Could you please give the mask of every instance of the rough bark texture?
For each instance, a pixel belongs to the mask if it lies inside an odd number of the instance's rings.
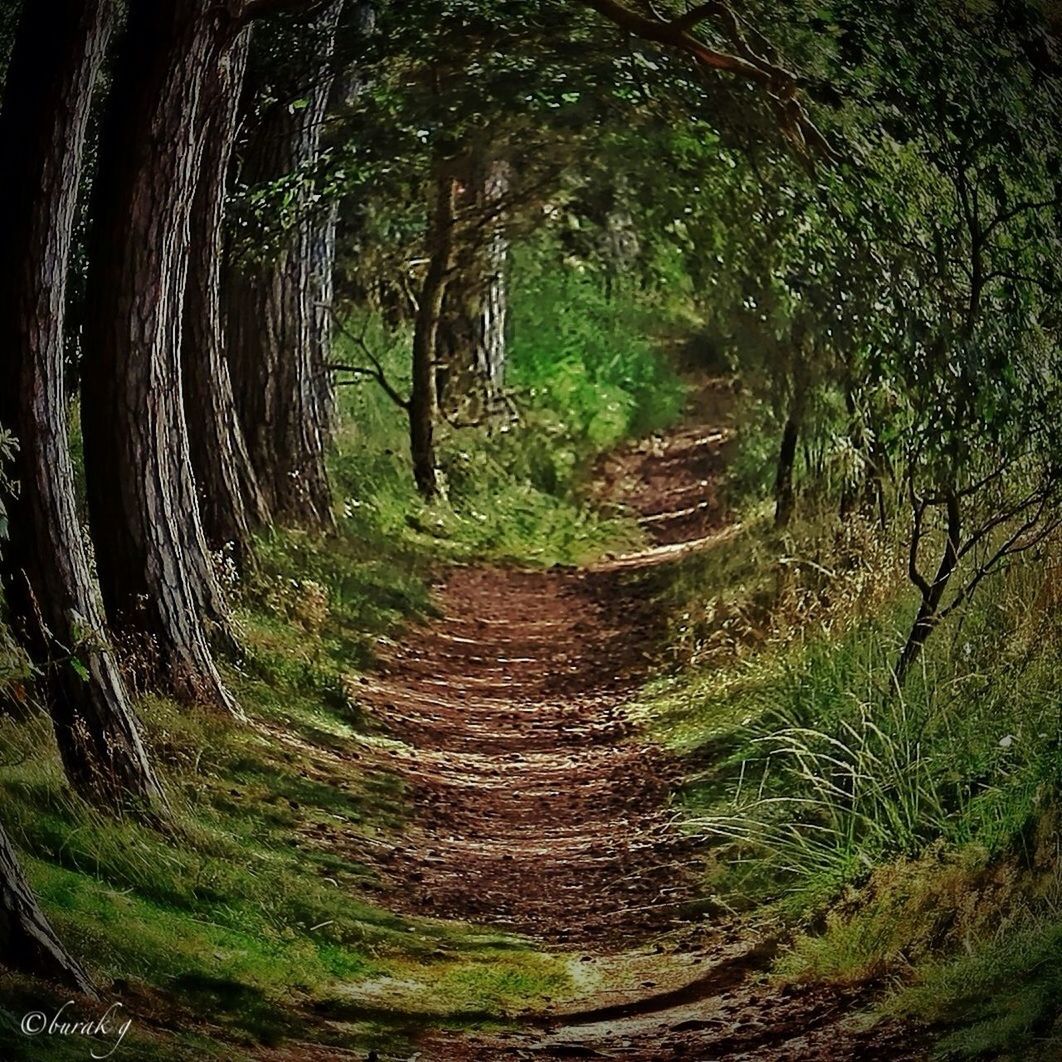
[[[435,180],[435,203],[428,237],[429,259],[421,289],[415,324],[412,355],[411,392],[409,405],[410,447],[414,478],[421,495],[430,502],[439,491],[437,463],[434,442],[434,431],[438,410],[435,356],[439,323],[448,278],[453,262],[456,181],[447,167],[442,167]]]
[[[309,243],[312,311],[310,334],[312,371],[317,384],[316,400],[320,416],[321,428],[326,446],[333,440],[338,413],[333,375],[329,367],[332,361],[333,309],[335,297],[334,275],[336,258],[336,234],[338,215],[338,203],[334,203],[312,226]]]
[[[459,226],[460,251],[455,255],[455,268],[448,282],[436,341],[437,383],[440,407],[446,415],[478,419],[504,410],[504,383],[508,303],[507,274],[509,243],[501,210],[509,185],[508,165],[501,160],[472,159],[462,180],[456,208],[464,223]]]
[[[58,981],[83,994],[95,997],[95,991],[86,974],[61,945],[39,907],[22,873],[15,854],[5,833],[0,829],[0,960],[9,968]]]
[[[292,208],[296,211],[295,225],[266,260],[235,262],[228,278],[226,297],[229,331],[229,355],[240,416],[253,464],[270,510],[278,519],[326,529],[334,523],[324,457],[332,415],[324,369],[329,330],[323,323],[322,296],[330,296],[335,224],[311,212],[306,189],[300,188]],[[337,0],[320,12],[313,36],[322,43],[316,52],[317,70],[309,72],[313,82],[300,108],[274,102],[261,118],[245,152],[241,179],[248,187],[275,181],[310,167],[318,155],[332,80],[329,72],[342,0]]]
[[[196,497],[181,390],[180,356],[183,302],[188,271],[190,214],[198,177],[202,144],[197,132],[200,95],[222,39],[235,30],[225,7],[206,0],[143,0],[132,5],[101,146],[90,243],[89,308],[84,337],[83,420],[88,496],[102,591],[109,620],[135,647],[141,675],[186,700],[236,709],[216,669],[208,642],[208,627],[227,636],[226,608],[212,570]]]
[[[238,565],[245,569],[252,561],[251,532],[267,523],[270,516],[252,465],[237,412],[225,346],[220,299],[226,181],[236,135],[238,106],[250,41],[250,30],[244,32],[227,48],[221,48],[205,79],[200,104],[203,157],[192,209],[189,279],[185,296],[182,341],[183,398],[198,499],[206,539],[211,548],[231,550]]]
[[[10,626],[25,648],[40,678],[39,689],[50,711],[67,776],[82,795],[109,806],[150,802],[160,797],[120,675],[110,651],[77,517],[69,449],[63,339],[66,280],[82,155],[93,84],[110,36],[113,13],[112,0],[62,0],[51,5],[27,5],[21,22],[10,65],[0,127],[0,140],[9,150],[0,181],[0,357],[5,385],[0,391],[0,420],[18,439],[19,447],[10,476],[19,489],[9,502],[10,541],[0,543],[0,567]]]

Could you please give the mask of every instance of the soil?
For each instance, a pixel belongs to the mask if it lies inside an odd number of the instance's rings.
[[[461,919],[528,937],[583,973],[584,994],[544,1012],[516,1015],[505,1031],[431,1032],[420,1038],[420,1060],[619,1058],[647,1060],[686,1059],[911,1059],[925,1057],[917,1030],[865,1020],[866,989],[778,986],[762,977],[780,943],[749,926],[713,920],[701,894],[701,856],[681,828],[672,796],[682,779],[682,764],[640,732],[629,708],[653,666],[659,621],[638,591],[642,573],[689,550],[705,548],[732,528],[717,491],[728,445],[728,386],[718,380],[699,389],[684,427],[611,456],[599,469],[602,497],[631,507],[645,532],[648,548],[585,568],[533,571],[487,565],[453,568],[438,589],[441,615],[384,652],[361,697],[380,724],[413,752],[393,755],[389,766],[407,785],[414,813],[398,847],[375,856],[391,907],[413,914]]]

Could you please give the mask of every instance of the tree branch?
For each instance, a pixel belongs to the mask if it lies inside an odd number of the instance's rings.
[[[331,363],[327,365],[327,371],[343,371],[374,379],[392,402],[400,408],[408,412],[411,406],[411,400],[402,396],[389,380],[381,362],[365,341],[363,336],[354,334],[339,317],[334,308],[325,304],[318,304],[323,308],[327,309],[340,332],[357,345],[371,363],[371,367]]]
[[[742,31],[742,23],[722,0],[698,5],[685,14],[672,19],[646,16],[615,0],[580,0],[584,5],[590,7],[625,31],[641,39],[661,44],[689,55],[702,68],[732,73],[764,86],[775,108],[782,132],[802,156],[820,155],[831,161],[837,161],[837,154],[810,118],[796,94],[797,79],[794,73],[752,48]],[[713,18],[722,23],[722,32],[731,42],[734,51],[724,51],[710,46],[689,32],[707,18]],[[767,51],[765,38],[756,34],[761,50]]]
[[[922,535],[922,525],[927,503],[923,501],[919,501],[914,507],[914,516],[908,563],[908,574],[910,580],[920,592],[924,600],[928,599],[931,593],[931,589],[928,582],[918,569],[918,556],[920,548]]]
[[[1011,209],[997,215],[987,226],[985,230],[986,239],[997,228],[1008,223],[1026,212],[1062,206],[1062,197],[1056,195],[1053,199],[1034,201],[1021,201]]]

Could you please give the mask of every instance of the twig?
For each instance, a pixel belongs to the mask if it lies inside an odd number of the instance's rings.
[[[340,332],[357,345],[371,363],[371,367],[349,365],[338,363],[329,363],[326,368],[330,371],[343,371],[375,380],[395,405],[408,412],[411,405],[410,399],[403,397],[387,378],[383,365],[365,341],[364,335],[355,335],[345,324],[330,304],[318,303],[319,307],[327,309]]]

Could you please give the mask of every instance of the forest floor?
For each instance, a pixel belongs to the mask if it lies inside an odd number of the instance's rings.
[[[717,1059],[920,1058],[925,1052],[912,1030],[868,1019],[866,990],[775,984],[764,975],[782,942],[772,930],[712,912],[703,897],[702,853],[683,826],[674,798],[686,770],[680,759],[651,741],[631,707],[658,660],[662,621],[640,589],[647,571],[690,550],[707,549],[734,529],[718,495],[730,431],[728,385],[715,381],[696,389],[685,421],[674,431],[639,442],[609,457],[597,468],[601,499],[633,508],[650,547],[581,568],[530,570],[492,565],[453,567],[437,589],[440,615],[380,650],[378,668],[362,677],[359,699],[383,732],[399,741],[380,750],[380,767],[399,776],[411,799],[412,819],[395,843],[358,854],[381,875],[381,902],[409,915],[466,921],[520,937],[565,963],[574,988],[542,1008],[474,1029],[422,1031],[416,1040],[422,1062],[530,1058]],[[394,985],[380,985],[379,1006],[397,1005]]]

